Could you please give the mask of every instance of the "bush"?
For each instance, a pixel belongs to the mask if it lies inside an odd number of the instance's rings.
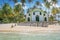
[[[9,23],[10,21],[6,18],[1,21],[4,23]]]

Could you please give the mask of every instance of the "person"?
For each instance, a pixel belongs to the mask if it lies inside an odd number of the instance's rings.
[[[11,29],[12,28],[15,26],[11,25]]]
[[[16,27],[16,24],[15,25]]]

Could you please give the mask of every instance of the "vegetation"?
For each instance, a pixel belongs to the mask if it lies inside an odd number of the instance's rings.
[[[14,6],[14,9],[12,9],[8,3],[4,3],[4,5],[0,10],[0,22],[5,23],[11,23],[15,22],[13,23],[17,22],[15,23],[20,22],[24,22],[25,20],[23,10],[21,5],[19,4]]]
[[[25,20],[24,14],[24,10],[23,7],[25,6],[26,0],[20,0],[20,1],[22,4],[23,5],[19,4],[13,6],[15,7],[11,8],[12,7],[8,4],[10,3],[5,3],[4,0],[3,1],[4,4],[1,4],[0,13],[0,22],[5,23],[17,22],[15,23],[20,22],[24,22]],[[52,14],[54,15],[59,12],[60,12],[60,8],[57,8],[52,5],[54,4],[55,5],[57,2],[57,0],[51,0],[51,2],[49,2],[46,0],[44,0],[44,4],[47,9],[50,10],[51,9],[50,6],[53,6],[52,10],[51,11]],[[38,6],[42,6],[42,4],[38,1],[37,0],[35,4]],[[16,4],[18,1],[19,0],[9,0],[9,2],[12,1]],[[53,20],[53,16],[52,15],[49,19],[51,22]],[[33,2],[33,0],[28,0],[29,3]],[[33,7],[35,8],[37,6],[34,5]],[[47,12],[46,10],[47,14],[49,11]],[[3,6],[2,7],[2,5],[3,5]]]
[[[51,12],[54,16],[57,12],[58,14],[58,8],[53,8]]]
[[[47,10],[51,10],[52,11],[47,11],[47,13],[51,13],[53,16],[50,15],[49,20],[49,21],[53,21],[55,17],[56,14],[60,12],[59,11],[58,9],[60,9],[52,5],[55,5],[56,5],[58,1],[59,0],[55,0],[47,1],[49,0],[44,0],[45,8],[46,6]],[[52,9],[51,7],[52,6]]]
[[[54,17],[52,15],[49,17],[49,21],[52,22],[54,21]]]

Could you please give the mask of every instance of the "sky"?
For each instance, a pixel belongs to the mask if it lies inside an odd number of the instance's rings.
[[[29,8],[33,7],[35,5],[36,1],[38,1],[44,6],[42,7],[45,11],[46,10],[43,3],[44,3],[43,0],[32,0],[34,1],[30,3],[26,0],[26,2],[25,7],[23,7],[25,11]],[[14,3],[13,1],[5,0],[4,1],[3,3],[3,0],[0,0],[0,8],[3,6],[4,2],[9,3],[9,5],[13,8],[15,4]],[[60,0],[58,0],[57,7],[60,7]],[[21,0],[18,0],[18,4],[20,1]],[[49,1],[51,0],[47,0]],[[2,4],[2,5],[1,6],[1,4]]]
[[[41,4],[43,1],[44,0],[33,0],[33,2],[32,3],[28,3],[28,1],[26,0],[26,6],[31,7],[35,4],[36,1],[40,1]],[[4,4],[4,2],[9,3],[12,8],[14,6],[14,2],[13,1],[5,0],[4,1],[3,3],[3,0],[0,0],[0,4]],[[20,0],[17,1],[20,2]]]

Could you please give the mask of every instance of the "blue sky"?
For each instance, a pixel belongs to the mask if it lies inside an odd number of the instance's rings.
[[[26,6],[29,8],[33,6],[34,4],[35,6],[35,2],[38,1],[41,3],[43,3],[43,0],[33,0],[33,2],[32,3],[28,3],[28,1],[26,0]],[[13,1],[5,0],[4,1],[4,2],[9,3],[9,4],[13,9],[14,5],[14,2]],[[0,0],[0,4],[5,4],[3,2],[3,0]],[[57,2],[58,6],[60,6],[60,0],[58,0],[58,4]],[[20,0],[17,1],[20,2]],[[1,5],[0,6],[1,8]]]
[[[36,1],[38,1],[42,4],[43,4],[43,0],[34,0],[32,1],[34,2],[30,3],[26,0],[26,6],[24,7],[26,12],[26,8],[27,9],[34,6]],[[4,1],[4,2],[2,1],[4,0],[0,0],[0,4],[1,4],[3,5],[5,1],[6,3],[10,3],[9,4],[13,9],[14,5],[14,2],[13,1],[5,0]],[[59,6],[60,8],[60,0],[58,0],[57,6]],[[17,1],[20,2],[20,0]],[[3,6],[0,5],[0,6],[1,7]],[[43,7],[43,9],[44,9],[44,8]]]
[[[3,3],[3,0],[0,0],[0,4],[5,4],[4,3],[4,2],[9,3],[12,8],[14,6],[14,2],[13,1],[5,0],[4,1]],[[28,1],[26,0],[26,6],[30,7],[35,4],[36,1],[40,1],[40,3],[44,2],[41,0],[33,0],[33,2],[32,3],[28,3]],[[17,1],[20,2],[20,0]],[[1,6],[2,5],[0,5],[0,6]]]
[[[26,2],[26,6],[30,7],[34,5],[36,1],[40,1],[38,2],[43,3],[43,0],[33,0],[33,2],[31,3]],[[4,2],[9,3],[12,8],[14,6],[14,2],[13,1],[5,0],[4,1]],[[3,0],[0,0],[0,4],[5,4],[3,2]],[[57,3],[60,7],[60,0],[58,0],[58,3]],[[20,2],[20,0],[17,1]],[[27,1],[28,0],[26,0],[26,1]],[[1,5],[0,6],[1,8]]]
[[[38,2],[43,3],[43,0],[32,0],[34,1],[30,3],[26,0],[26,4],[24,5],[27,5],[23,8],[25,9],[25,13],[26,13],[26,9],[27,9],[34,6],[36,1],[40,1]],[[12,1],[6,0],[2,1],[4,0],[0,0],[0,4],[4,5],[3,4],[5,3],[3,2],[9,3],[9,4],[13,9],[14,5],[14,2]],[[20,2],[20,0],[17,1]],[[1,7],[3,6],[0,5],[0,6]]]
[[[7,3],[9,3],[12,8],[14,6],[14,2],[13,1],[5,0],[4,1]],[[33,3],[30,4],[33,5],[36,1],[40,1],[38,2],[43,3],[43,0],[33,0]],[[3,0],[1,0],[0,0],[0,4],[4,4],[3,1]],[[58,0],[58,4],[60,5],[60,0]],[[29,6],[30,6],[28,2],[25,3]],[[17,1],[20,2],[20,0]],[[26,0],[26,1],[27,1],[28,0]]]

